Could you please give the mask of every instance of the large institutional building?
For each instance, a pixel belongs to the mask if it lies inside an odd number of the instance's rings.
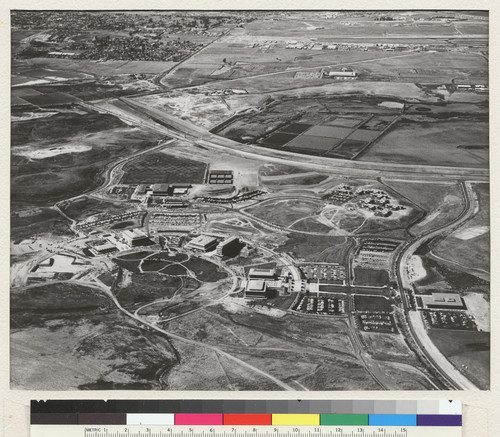
[[[218,242],[216,238],[209,236],[205,235],[201,235],[191,240],[187,245],[187,247],[204,252],[210,252],[216,249]]]
[[[239,251],[241,246],[240,247],[240,242],[238,237],[234,236],[230,237],[218,244],[217,249],[217,254],[220,256],[232,256],[236,255]]]
[[[254,279],[263,279],[268,280],[275,279],[276,275],[276,269],[267,269],[251,268],[248,273],[248,278],[249,280]]]
[[[122,237],[125,243],[132,247],[150,244],[150,241],[148,237],[144,232],[139,229],[133,229],[131,230],[126,230],[122,233]]]

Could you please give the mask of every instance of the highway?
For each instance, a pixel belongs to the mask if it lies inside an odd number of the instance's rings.
[[[164,135],[198,144],[217,151],[227,152],[249,158],[289,165],[295,163],[301,167],[336,175],[361,175],[365,178],[370,177],[379,177],[383,173],[384,179],[403,178],[414,180],[447,180],[454,178],[459,180],[470,179],[477,181],[489,181],[489,169],[374,163],[342,160],[300,155],[292,153],[268,149],[251,145],[243,145],[234,141],[214,135],[204,129],[189,122],[152,109],[129,99],[120,100],[130,106],[129,112],[123,104],[120,108],[113,105],[113,100],[102,101],[91,106],[100,112],[108,112],[129,123],[151,129]],[[410,305],[406,291],[411,288],[405,270],[408,259],[418,247],[435,237],[451,232],[472,216],[475,210],[471,183],[462,183],[466,205],[461,215],[451,223],[413,238],[404,245],[396,260],[397,279],[401,293],[404,310],[410,333],[422,356],[448,386],[455,389],[477,389],[474,385],[462,374],[429,342],[418,337],[423,334],[421,327],[413,326],[419,322],[411,313]],[[264,222],[240,210],[239,213],[264,225]]]
[[[477,390],[478,388],[470,381],[449,362],[433,344],[427,335],[425,327],[418,311],[411,310],[411,305],[408,297],[407,292],[412,289],[412,285],[408,277],[406,267],[409,259],[420,246],[434,238],[449,234],[459,227],[476,213],[477,209],[477,200],[470,182],[465,182],[461,184],[463,190],[465,202],[465,207],[459,216],[450,223],[424,233],[406,242],[396,260],[396,271],[398,284],[401,294],[406,320],[414,341],[422,355],[427,359],[430,364],[439,374],[442,379],[452,388],[462,390]]]
[[[406,177],[410,179],[427,181],[431,180],[472,179],[489,181],[489,172],[487,168],[454,167],[367,162],[304,155],[247,144],[242,144],[232,140],[212,134],[207,130],[190,122],[150,108],[129,99],[123,98],[119,100],[130,106],[130,112],[123,107],[118,108],[112,104],[116,99],[99,101],[92,104],[86,103],[86,108],[92,108],[97,111],[112,114],[129,124],[140,126],[180,140],[185,140],[211,149],[234,154],[245,158],[256,159],[270,163],[276,163],[290,165],[296,164],[302,167],[329,174],[358,175],[377,178],[383,175],[385,179]]]

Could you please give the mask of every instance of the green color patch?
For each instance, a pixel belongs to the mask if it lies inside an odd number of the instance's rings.
[[[368,423],[369,417],[367,414],[320,414],[320,425],[332,425],[355,426],[368,426],[369,422]]]

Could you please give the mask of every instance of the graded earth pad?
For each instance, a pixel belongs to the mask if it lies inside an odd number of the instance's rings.
[[[490,389],[490,261],[488,12],[447,10],[231,11],[11,11],[11,42],[10,383],[12,389],[59,390],[475,390]]]

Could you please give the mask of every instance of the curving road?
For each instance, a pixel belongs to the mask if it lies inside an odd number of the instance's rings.
[[[448,180],[452,178],[461,178],[489,180],[489,170],[485,168],[474,168],[424,165],[412,165],[358,161],[302,155],[287,151],[269,149],[255,145],[243,144],[211,133],[207,130],[188,121],[180,119],[142,104],[131,99],[121,98],[122,102],[131,108],[129,112],[125,106],[119,108],[113,105],[113,99],[96,102],[92,105],[86,102],[85,106],[100,112],[110,113],[130,124],[140,126],[180,140],[186,140],[211,149],[231,153],[245,158],[258,159],[263,161],[289,165],[297,164],[305,168],[330,174],[359,175],[377,177],[383,174],[385,178],[404,177],[414,180]]]
[[[123,308],[109,287],[99,281],[98,282],[86,281],[76,281],[68,280],[66,281],[56,281],[53,283],[70,283],[82,285],[95,289],[104,293],[110,298],[118,309],[124,314],[137,322],[173,339],[189,344],[205,348],[210,350],[233,361],[237,364],[250,370],[270,380],[285,390],[292,391],[296,391],[296,389],[270,374],[265,372],[219,348],[205,343],[190,339],[169,331],[163,329],[134,314]]]
[[[407,323],[414,341],[421,353],[440,376],[450,387],[460,390],[477,390],[479,389],[451,364],[430,340],[419,312],[412,310],[407,293],[413,287],[407,273],[408,260],[420,246],[436,237],[446,235],[454,231],[473,216],[478,211],[478,204],[477,197],[473,191],[471,182],[467,181],[461,183],[465,201],[465,206],[461,214],[452,222],[419,235],[406,243],[396,260],[396,273]]]

